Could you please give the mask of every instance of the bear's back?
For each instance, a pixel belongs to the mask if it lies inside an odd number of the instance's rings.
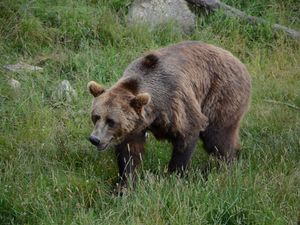
[[[141,90],[148,92],[157,97],[163,102],[168,98],[174,97],[175,92],[179,92],[184,96],[194,95],[199,102],[202,102],[209,93],[212,87],[216,95],[222,88],[239,89],[236,91],[250,91],[250,78],[244,65],[235,57],[229,52],[221,48],[208,44],[196,41],[186,41],[173,45],[148,53],[157,57],[157,62],[149,68],[144,66],[145,57],[138,58],[130,64],[124,73],[123,78],[136,77],[141,80]]]

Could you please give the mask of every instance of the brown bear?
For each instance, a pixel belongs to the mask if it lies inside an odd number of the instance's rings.
[[[195,41],[186,41],[154,51],[132,62],[125,71],[121,79],[110,88],[105,89],[94,81],[89,82],[88,87],[90,92],[94,97],[92,109],[92,120],[95,126],[89,140],[101,151],[111,144],[115,146],[119,169],[120,178],[124,181],[128,175],[132,174],[135,168],[140,162],[144,153],[145,135],[146,131],[150,131],[158,139],[166,139],[172,143],[173,147],[172,155],[168,168],[170,172],[177,171],[181,173],[185,170],[193,152],[198,138],[202,138],[206,151],[230,162],[236,158],[236,154],[239,148],[239,130],[240,122],[249,105],[251,84],[250,77],[244,65],[229,52],[215,46]]]

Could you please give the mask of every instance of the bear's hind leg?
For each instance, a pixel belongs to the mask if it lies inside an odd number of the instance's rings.
[[[216,156],[220,159],[224,160],[228,163],[229,163],[235,160],[237,156],[237,153],[240,147],[239,140],[239,124],[235,124],[224,128],[216,128],[212,126],[207,127],[207,129],[203,132],[201,132],[200,136],[204,142],[204,146],[207,152]]]

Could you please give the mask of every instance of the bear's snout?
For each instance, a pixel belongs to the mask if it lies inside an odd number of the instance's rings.
[[[100,138],[99,140],[96,136],[92,135],[89,137],[89,140],[93,145],[98,146],[100,143]]]

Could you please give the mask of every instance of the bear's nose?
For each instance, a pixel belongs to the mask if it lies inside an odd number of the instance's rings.
[[[100,141],[96,136],[92,135],[89,137],[89,140],[92,144],[96,146],[100,144]]]

